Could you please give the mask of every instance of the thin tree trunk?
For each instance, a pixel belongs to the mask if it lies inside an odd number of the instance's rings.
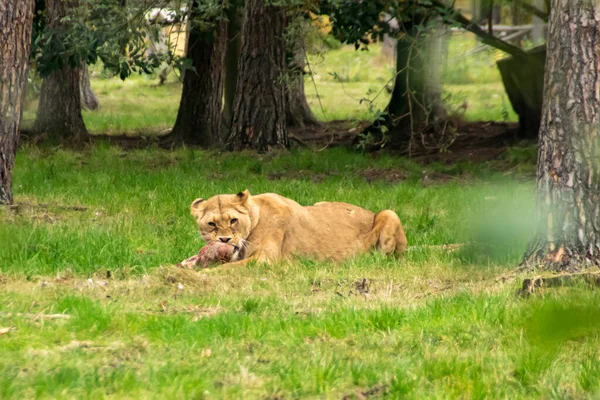
[[[285,115],[286,101],[282,76],[285,66],[285,46],[281,44],[286,23],[285,10],[279,7],[265,4],[265,0],[246,0],[246,15],[243,30],[241,55],[238,64],[239,71],[236,89],[236,96],[231,132],[228,142],[230,148],[234,150],[250,148],[265,152],[272,147],[289,147],[289,142]]]
[[[429,31],[423,42],[423,51],[427,62],[423,62],[424,76],[423,99],[424,106],[427,107],[427,116],[431,123],[435,123],[446,118],[446,110],[442,100],[442,74],[447,59],[448,43],[447,29],[440,23],[435,23]]]
[[[365,147],[368,151],[378,150],[389,140],[394,148],[403,147],[410,142],[414,133],[421,129],[421,123],[425,118],[425,109],[422,102],[422,97],[425,90],[424,67],[422,52],[424,51],[418,42],[418,27],[414,23],[405,25],[405,32],[403,37],[396,40],[396,69],[392,93],[383,118],[375,121],[371,126],[367,127],[363,133],[355,138],[353,144],[358,145],[362,139],[362,135],[370,135],[369,145]]]
[[[244,7],[235,7],[231,12],[228,29],[227,45],[225,59],[224,96],[224,103],[222,115],[223,123],[223,132],[229,133],[232,121],[238,72],[238,62],[241,54],[242,34],[242,29],[244,21]]]
[[[89,110],[96,110],[99,108],[100,104],[99,100],[96,95],[93,91],[91,84],[88,65],[86,63],[82,63],[81,71],[80,76],[80,94],[81,102],[83,107]]]
[[[225,55],[227,32],[227,22],[222,19],[216,22],[216,26],[206,31],[192,23],[188,37],[188,56],[192,61],[193,69],[185,70],[180,106],[174,128],[169,136],[169,140],[180,140],[186,143],[195,144],[205,147],[219,146],[221,142],[220,133],[221,124],[223,67]],[[190,19],[193,20],[198,11],[198,1],[194,1]]]
[[[538,204],[540,216],[540,231],[530,245],[524,259],[525,266],[546,268],[554,270],[571,270],[600,265],[600,31],[600,4],[586,0],[552,0],[551,13],[549,25],[544,93],[538,164]]]
[[[28,62],[30,49],[34,6],[35,2],[31,0],[2,0],[0,4],[0,205],[12,204],[13,200],[12,187],[12,172],[19,139],[19,127],[21,120],[21,110],[28,74]]]
[[[74,142],[80,142],[87,138],[88,134],[81,112],[82,107],[81,100],[80,85],[81,67],[73,67],[64,62],[62,67],[44,78],[41,89],[40,99],[34,127],[34,131],[39,134],[44,133]],[[51,29],[65,29],[64,23],[60,20],[67,16],[69,7],[75,6],[78,2],[71,0],[46,0],[46,28]]]
[[[286,96],[286,119],[288,126],[303,127],[307,125],[320,125],[308,104],[305,93],[305,87],[304,70],[306,65],[305,56],[305,47],[304,38],[300,32],[291,53],[293,65],[291,69],[291,79],[286,86],[285,90]]]

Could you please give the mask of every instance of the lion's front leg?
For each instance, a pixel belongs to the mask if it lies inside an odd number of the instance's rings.
[[[246,266],[249,263],[255,262],[259,264],[266,264],[270,265],[277,261],[274,258],[265,256],[258,254],[251,256],[242,260],[230,262],[224,264],[219,267],[222,268],[233,268]]]
[[[254,248],[252,252],[248,257],[238,261],[235,261],[223,264],[223,267],[240,267],[252,262],[269,265],[282,261],[282,248],[284,233],[275,231],[276,232],[271,232],[271,234],[260,242],[254,244]]]

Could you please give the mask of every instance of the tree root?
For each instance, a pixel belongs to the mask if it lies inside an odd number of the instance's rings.
[[[522,297],[526,297],[534,293],[537,289],[568,286],[578,282],[584,282],[591,287],[600,287],[600,272],[583,272],[581,273],[570,273],[552,276],[527,278],[523,280],[523,283],[517,294]]]

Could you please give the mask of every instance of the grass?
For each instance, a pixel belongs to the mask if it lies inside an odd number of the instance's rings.
[[[314,79],[307,77],[305,87],[307,101],[317,117],[323,121],[342,120],[372,120],[376,112],[385,108],[390,96],[384,87],[394,75],[394,61],[383,56],[379,45],[373,44],[368,51],[355,51],[353,46],[346,46],[320,54],[313,54],[309,59]],[[100,66],[94,66],[93,71],[92,85],[101,102],[101,109],[97,111],[83,111],[84,120],[90,132],[97,134],[139,134],[154,135],[166,132],[174,125],[181,94],[180,78],[171,72],[167,85],[159,86],[156,76],[141,75],[133,76],[125,81],[104,76]],[[444,97],[450,111],[457,112],[467,120],[474,121],[486,120],[517,121],[516,116],[504,91],[499,74],[495,65],[496,53],[482,52],[472,55],[465,55],[479,44],[472,35],[454,35],[450,41],[447,64],[443,71],[444,83]],[[37,102],[34,95],[25,107],[23,124],[26,128],[34,124]],[[372,103],[364,99],[374,100]]]
[[[525,300],[514,296],[519,281],[496,281],[496,277],[516,265],[532,232],[533,183],[528,174],[513,168],[515,162],[531,165],[530,149],[511,149],[502,161],[480,165],[461,164],[424,166],[385,155],[374,159],[340,149],[321,152],[299,151],[260,156],[251,153],[223,154],[186,149],[169,152],[157,149],[128,151],[100,144],[81,152],[27,146],[18,154],[15,179],[17,209],[0,209],[0,329],[0,361],[0,398],[182,398],[382,398],[595,398],[599,391],[598,349],[600,328],[596,307],[600,294],[582,287],[564,288]],[[187,206],[196,197],[237,191],[246,187],[255,193],[273,190],[307,205],[324,199],[348,201],[375,210],[393,207],[401,217],[413,249],[399,262],[372,253],[338,264],[301,260],[274,266],[256,266],[235,270],[211,269],[197,272],[176,269],[171,265],[194,253],[202,245]],[[374,170],[401,172],[407,178],[397,183],[371,179]],[[470,242],[474,245],[450,253],[423,245]]]
[[[422,165],[385,154],[372,157],[343,150],[275,152],[267,155],[222,153],[185,149],[167,151],[156,148],[129,150],[100,143],[81,151],[25,145],[18,153],[14,179],[16,207],[0,209],[0,398],[242,398],[247,399],[328,398],[597,398],[600,394],[600,334],[599,295],[582,284],[543,291],[526,299],[515,296],[519,279],[496,279],[516,267],[534,230],[535,147],[510,147],[499,160],[476,165],[468,163]],[[369,253],[339,264],[298,260],[268,267],[255,265],[235,270],[216,268],[196,272],[178,269],[172,265],[195,253],[202,245],[188,207],[196,197],[235,192],[247,188],[253,193],[274,191],[306,205],[325,200],[350,202],[372,210],[393,208],[402,219],[411,248],[400,261]],[[159,133],[173,124],[181,89],[172,75],[168,85],[157,87],[151,77],[139,76],[125,82],[96,76],[92,82],[103,104],[101,111],[84,113],[88,127],[95,133]],[[306,86],[308,99],[321,119],[369,119],[372,111],[360,106],[357,100],[381,87],[392,73],[384,57],[343,47],[314,62],[315,78],[325,112],[319,110],[311,83]],[[467,102],[466,119],[514,119],[502,106],[507,103],[489,53],[460,57],[475,45],[468,36],[451,43],[444,85],[450,106]],[[464,243],[458,251],[449,252],[437,245]],[[31,124],[36,103],[30,103],[24,115]],[[385,105],[385,93],[378,104]]]

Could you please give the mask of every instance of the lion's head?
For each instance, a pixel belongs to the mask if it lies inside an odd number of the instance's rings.
[[[196,199],[191,205],[191,213],[198,223],[200,233],[202,238],[207,242],[222,242],[231,244],[235,247],[234,258],[240,258],[244,255],[241,253],[245,246],[246,240],[254,226],[253,221],[255,212],[253,209],[251,196],[248,189],[235,195],[220,195],[214,196],[206,200],[201,198]]]

